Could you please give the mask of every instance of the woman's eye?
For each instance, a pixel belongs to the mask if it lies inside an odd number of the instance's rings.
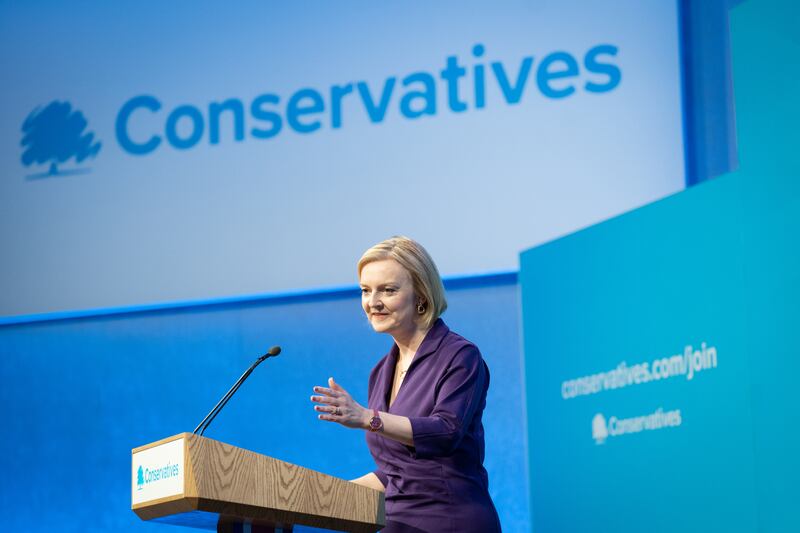
[[[369,292],[369,290],[365,288],[362,288],[361,291],[362,295],[368,294]]]
[[[396,289],[392,288],[388,288],[384,289],[384,292],[388,294],[392,294],[396,292]]]

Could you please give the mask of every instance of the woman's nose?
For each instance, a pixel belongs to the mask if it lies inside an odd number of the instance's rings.
[[[370,296],[368,303],[369,303],[370,308],[380,308],[382,307],[382,303],[376,292],[373,292]]]

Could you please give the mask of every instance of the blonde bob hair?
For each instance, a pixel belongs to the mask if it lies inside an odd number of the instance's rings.
[[[424,310],[420,315],[421,322],[428,328],[443,314],[447,307],[445,293],[442,281],[436,265],[428,253],[421,244],[405,236],[394,236],[373,246],[366,251],[359,260],[357,268],[359,279],[365,265],[374,262],[389,259],[395,260],[410,274],[416,296],[420,299]]]

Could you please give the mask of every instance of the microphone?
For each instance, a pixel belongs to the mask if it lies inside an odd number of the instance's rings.
[[[198,433],[202,436],[204,432],[216,416],[222,409],[233,395],[258,365],[266,359],[270,357],[274,357],[281,353],[281,346],[273,346],[264,354],[259,357],[242,375],[226,394],[220,400],[193,431],[194,435]]]

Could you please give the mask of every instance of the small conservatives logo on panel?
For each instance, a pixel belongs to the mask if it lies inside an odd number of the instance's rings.
[[[680,409],[666,411],[662,408],[658,408],[655,412],[644,415],[627,418],[620,418],[611,415],[606,422],[604,414],[598,413],[592,418],[592,437],[597,445],[604,444],[609,437],[616,437],[648,431],[665,429],[680,426],[683,420]]]
[[[94,158],[101,149],[101,142],[95,141],[93,132],[84,132],[88,124],[82,113],[67,102],[54,101],[43,108],[39,106],[30,113],[23,123],[21,130],[23,134],[21,145],[25,149],[22,155],[22,162],[25,166],[49,164],[48,171],[27,176],[29,179],[48,178],[90,172],[88,168],[63,169],[58,166],[73,158],[79,164],[88,158]]]
[[[144,474],[142,466],[138,466],[137,477],[137,490],[142,490],[142,488],[144,484]]]
[[[605,443],[608,436],[606,421],[604,416],[600,413],[599,413],[594,416],[592,423],[592,436],[595,441],[598,445]]]

